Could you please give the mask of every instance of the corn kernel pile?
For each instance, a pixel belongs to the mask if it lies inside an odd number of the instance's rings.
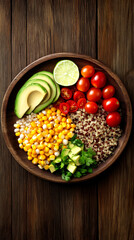
[[[70,117],[65,115],[61,113],[61,111],[52,106],[52,107],[46,109],[38,114],[33,113],[29,115],[25,118],[23,118],[17,121],[14,125],[14,130],[15,134],[18,138],[19,147],[25,151],[26,151],[28,156],[28,160],[31,160],[33,164],[38,164],[39,169],[43,169],[48,170],[49,168],[50,161],[54,160],[56,157],[60,155],[59,148],[59,147],[61,143],[65,146],[68,144],[68,140],[74,135],[73,131],[74,132],[76,125],[72,123],[72,121]]]

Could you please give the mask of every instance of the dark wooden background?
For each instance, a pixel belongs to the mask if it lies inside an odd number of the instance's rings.
[[[5,145],[2,135],[0,135],[0,240],[98,240],[134,240],[134,131],[132,133],[127,146],[121,156],[111,168],[97,178],[83,183],[70,185],[65,185],[47,182],[36,177],[23,170],[11,156]],[[17,73],[34,60],[45,55],[56,52],[73,52],[88,55],[101,61],[110,67],[119,76],[126,87],[132,102],[134,104],[134,0],[20,0],[0,0],[0,101],[2,101],[5,92],[8,86]]]

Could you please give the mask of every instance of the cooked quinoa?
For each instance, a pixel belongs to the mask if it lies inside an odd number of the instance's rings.
[[[74,113],[71,113],[70,116],[73,121],[76,125],[75,132],[80,139],[84,142],[85,146],[85,148],[91,147],[95,152],[96,150],[96,159],[98,162],[102,162],[106,160],[114,151],[114,150],[118,144],[118,141],[121,135],[122,131],[120,127],[121,126],[115,127],[111,127],[107,125],[106,120],[107,112],[103,109],[102,105],[99,105],[97,114],[89,114],[85,112],[85,109],[81,109]]]

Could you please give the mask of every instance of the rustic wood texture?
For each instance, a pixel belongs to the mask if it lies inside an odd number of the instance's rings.
[[[128,143],[128,144],[125,150],[121,156],[116,164],[106,173],[100,178],[98,186],[98,208],[99,216],[98,214],[99,230],[99,239],[108,240],[119,239],[117,240],[126,239],[130,240],[134,239],[134,176],[133,178],[134,168],[133,154],[134,144],[134,136],[132,133]],[[98,4],[98,58],[110,66],[113,71],[117,73],[123,82],[126,86],[130,95],[132,103],[134,104],[134,74],[131,72],[134,67],[134,24],[133,26],[134,18],[134,1],[112,0],[114,1],[107,0],[105,1],[99,0]]]
[[[133,158],[134,138],[132,134],[127,146],[120,158],[111,168],[97,178],[83,183],[70,185],[62,185],[39,179],[21,168],[10,155],[1,136],[0,179],[0,240],[10,239],[8,240],[20,239],[75,240],[91,239],[108,240],[130,240],[134,239],[134,180],[133,175],[134,167]],[[1,51],[0,64],[0,87],[1,91],[0,98],[1,103],[7,87],[15,75],[25,66],[38,58],[51,53],[64,51],[85,54],[95,58],[97,57],[115,71],[124,83],[130,95],[132,103],[134,104],[134,36],[134,4],[132,0],[112,0],[95,0],[76,0],[72,1],[66,0],[33,0],[22,1],[16,0],[0,0],[0,47]]]

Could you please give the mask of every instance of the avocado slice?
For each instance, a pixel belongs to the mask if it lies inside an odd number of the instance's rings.
[[[72,146],[71,153],[74,155],[76,155],[82,150],[81,147],[75,146],[73,148]]]
[[[56,86],[56,95],[53,101],[53,102],[57,101],[58,97],[59,99],[60,93],[60,87],[55,81],[52,73],[47,71],[43,71],[39,72],[33,75],[36,76],[37,75],[38,77],[38,74],[44,74],[50,77],[54,82]]]
[[[72,157],[72,159],[74,162],[76,166],[82,165],[79,163],[80,155],[76,155]]]
[[[57,157],[54,161],[54,163],[60,163],[61,161],[61,157]]]
[[[38,83],[44,87],[47,91],[47,95],[44,100],[40,103],[44,105],[44,108],[48,106],[51,102],[50,95],[51,97],[51,89],[48,83],[43,80],[37,79],[31,80],[33,79],[29,80],[23,85],[25,86],[29,85],[31,83]],[[25,113],[28,114],[29,114],[29,110]]]
[[[50,164],[49,169],[51,173],[55,172],[56,170],[53,164]]]
[[[53,101],[56,95],[56,86],[53,80],[48,76],[44,74],[40,74],[38,73],[37,75],[37,73],[33,75],[28,81],[32,80],[31,79],[33,80],[39,78],[37,79],[43,80],[48,83],[51,89],[51,95],[49,100],[50,100],[49,104],[51,104]],[[34,112],[37,113],[44,109],[45,108],[45,104],[42,103],[34,109]]]
[[[20,90],[18,92],[15,101],[15,107],[14,111],[18,118],[21,118],[27,111],[28,110],[30,114],[36,106],[44,99],[47,94],[47,92],[45,88],[41,85],[37,83],[33,83],[26,86],[22,86]]]
[[[76,171],[77,167],[74,163],[75,162],[70,162],[67,167],[67,170],[71,172],[73,175],[75,171]]]
[[[61,153],[61,159],[65,158],[64,157],[69,155],[70,149],[63,149]]]

